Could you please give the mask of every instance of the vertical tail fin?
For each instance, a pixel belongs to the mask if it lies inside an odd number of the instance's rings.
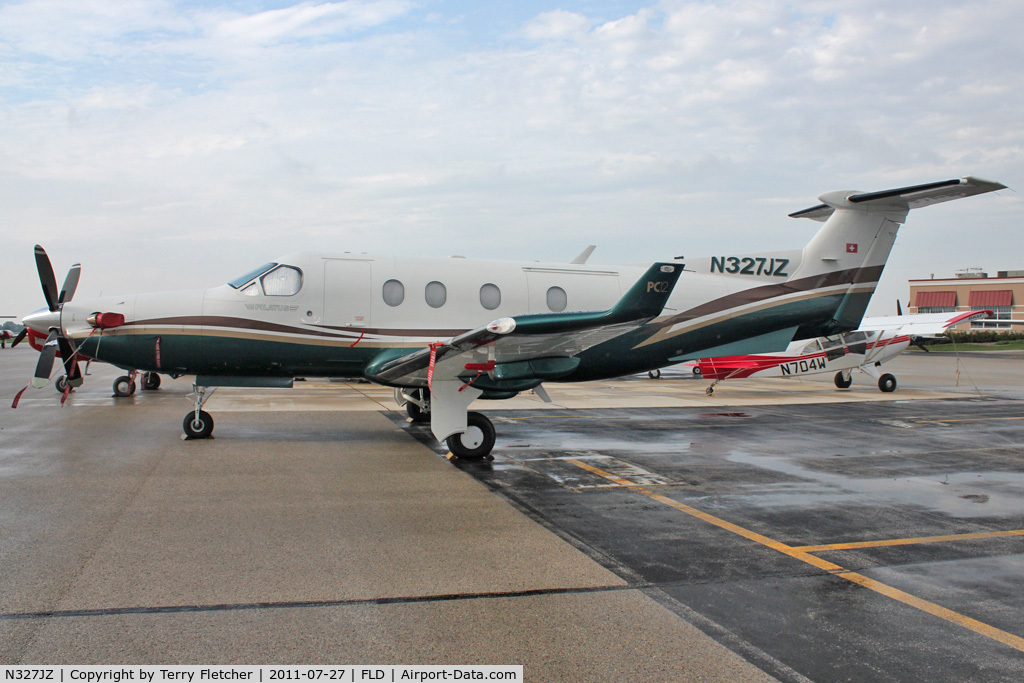
[[[820,278],[822,286],[831,286],[841,297],[830,328],[821,332],[826,334],[857,328],[875,289],[896,237],[900,224],[904,223],[911,209],[1006,188],[1003,184],[971,177],[869,193],[842,191],[829,192],[820,196],[822,204],[791,214],[790,217],[804,217],[824,222],[823,226],[803,251],[799,268],[793,274],[793,279]]]

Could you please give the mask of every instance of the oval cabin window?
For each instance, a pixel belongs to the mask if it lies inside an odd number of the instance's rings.
[[[446,287],[441,282],[433,281],[426,285],[425,292],[425,299],[427,304],[433,308],[440,308],[446,303]]]
[[[499,288],[495,284],[487,283],[480,288],[480,302],[483,307],[488,310],[495,310],[500,306],[501,300],[501,293]]]
[[[399,280],[391,279],[384,283],[382,290],[383,299],[386,304],[392,307],[398,307],[404,300],[404,286]]]
[[[547,289],[547,305],[550,311],[555,312],[563,312],[567,307],[567,296],[565,290],[560,287],[555,286]]]

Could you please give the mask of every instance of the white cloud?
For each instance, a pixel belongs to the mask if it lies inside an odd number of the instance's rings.
[[[750,250],[798,246],[815,226],[787,220],[785,213],[812,204],[817,193],[846,186],[870,190],[975,172],[1020,186],[1024,143],[1024,58],[1016,39],[1024,25],[1024,5],[1002,0],[966,7],[954,2],[800,2],[661,2],[600,21],[569,2],[478,40],[447,4],[430,2],[308,2],[242,14],[235,3],[200,7],[164,2],[34,0],[0,6],[0,160],[0,199],[5,207],[4,254],[31,270],[27,249],[34,238],[65,246],[108,291],[123,272],[104,253],[76,256],[83,244],[106,241],[168,260],[162,278],[180,268],[191,284],[295,247],[460,252],[470,255],[568,259],[590,242],[600,243],[594,260],[616,261],[712,251],[727,241]],[[928,242],[894,258],[935,258],[940,245]],[[941,222],[963,215],[943,207],[928,210],[926,220]],[[1005,217],[1021,210],[1013,195],[999,209]],[[26,299],[38,301],[30,271]],[[968,199],[981,212],[992,204]]]
[[[582,14],[560,10],[541,13],[524,27],[523,33],[529,40],[576,39],[586,34],[590,28],[590,21]]]
[[[281,40],[321,37],[348,33],[377,26],[408,13],[411,3],[400,0],[348,0],[341,2],[318,2],[312,0],[288,7],[223,20],[214,27],[214,35],[259,43],[270,43]]]

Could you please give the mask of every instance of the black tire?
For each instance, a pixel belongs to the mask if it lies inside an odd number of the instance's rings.
[[[894,392],[897,386],[897,381],[894,375],[887,373],[881,376],[878,381],[878,386],[881,391],[887,393]]]
[[[115,397],[127,397],[132,395],[135,390],[135,384],[129,376],[120,376],[113,382],[113,391]]]
[[[467,418],[468,428],[466,433],[452,435],[445,440],[452,454],[461,459],[470,460],[479,460],[488,456],[491,452],[496,441],[496,433],[492,422],[483,414],[476,412],[469,412]]]
[[[63,393],[67,387],[67,376],[60,376],[55,382],[55,387],[58,393]]]
[[[660,379],[661,375],[661,369],[655,369],[647,372],[650,379]]]
[[[834,380],[835,386],[841,389],[845,389],[849,388],[852,384],[852,377],[845,377],[842,371],[836,373]]]
[[[700,367],[695,365],[692,369],[692,374],[696,376],[700,376],[702,375],[702,371]]]
[[[196,422],[194,410],[187,413],[183,421],[183,429],[185,436],[189,439],[205,439],[210,437],[212,433],[214,425],[213,419],[207,412],[200,410],[199,415],[199,420]]]
[[[161,382],[161,378],[159,374],[154,372],[148,372],[143,374],[142,386],[143,390],[150,391],[159,389]]]
[[[406,411],[413,423],[421,423],[429,420],[429,414],[421,409],[420,406],[410,401],[406,403]]]

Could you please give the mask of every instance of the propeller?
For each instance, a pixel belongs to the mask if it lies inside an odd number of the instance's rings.
[[[58,339],[60,335],[58,330],[52,329],[42,347],[33,379],[31,385],[36,388],[42,388],[48,383],[54,361],[58,348]]]
[[[12,348],[16,347],[20,342],[24,340],[24,339],[28,333],[28,328],[24,327],[19,333],[18,333],[14,339],[12,344]]]
[[[36,264],[47,309],[33,313],[23,319],[26,327],[14,340],[14,346],[24,339],[30,327],[40,333],[49,332],[43,345],[30,386],[37,388],[44,387],[49,381],[56,355],[60,352],[69,388],[80,386],[82,382],[82,374],[78,365],[78,355],[71,343],[63,334],[61,323],[61,312],[64,304],[71,301],[78,286],[81,268],[80,264],[74,264],[69,270],[63,284],[62,289],[58,290],[52,265],[43,247],[35,245],[34,251]],[[16,396],[12,407],[16,407],[24,389]]]
[[[35,245],[35,258],[38,272],[45,300],[49,311],[53,312],[58,310],[58,293],[56,287],[56,279],[49,259],[44,249],[39,245]]]

